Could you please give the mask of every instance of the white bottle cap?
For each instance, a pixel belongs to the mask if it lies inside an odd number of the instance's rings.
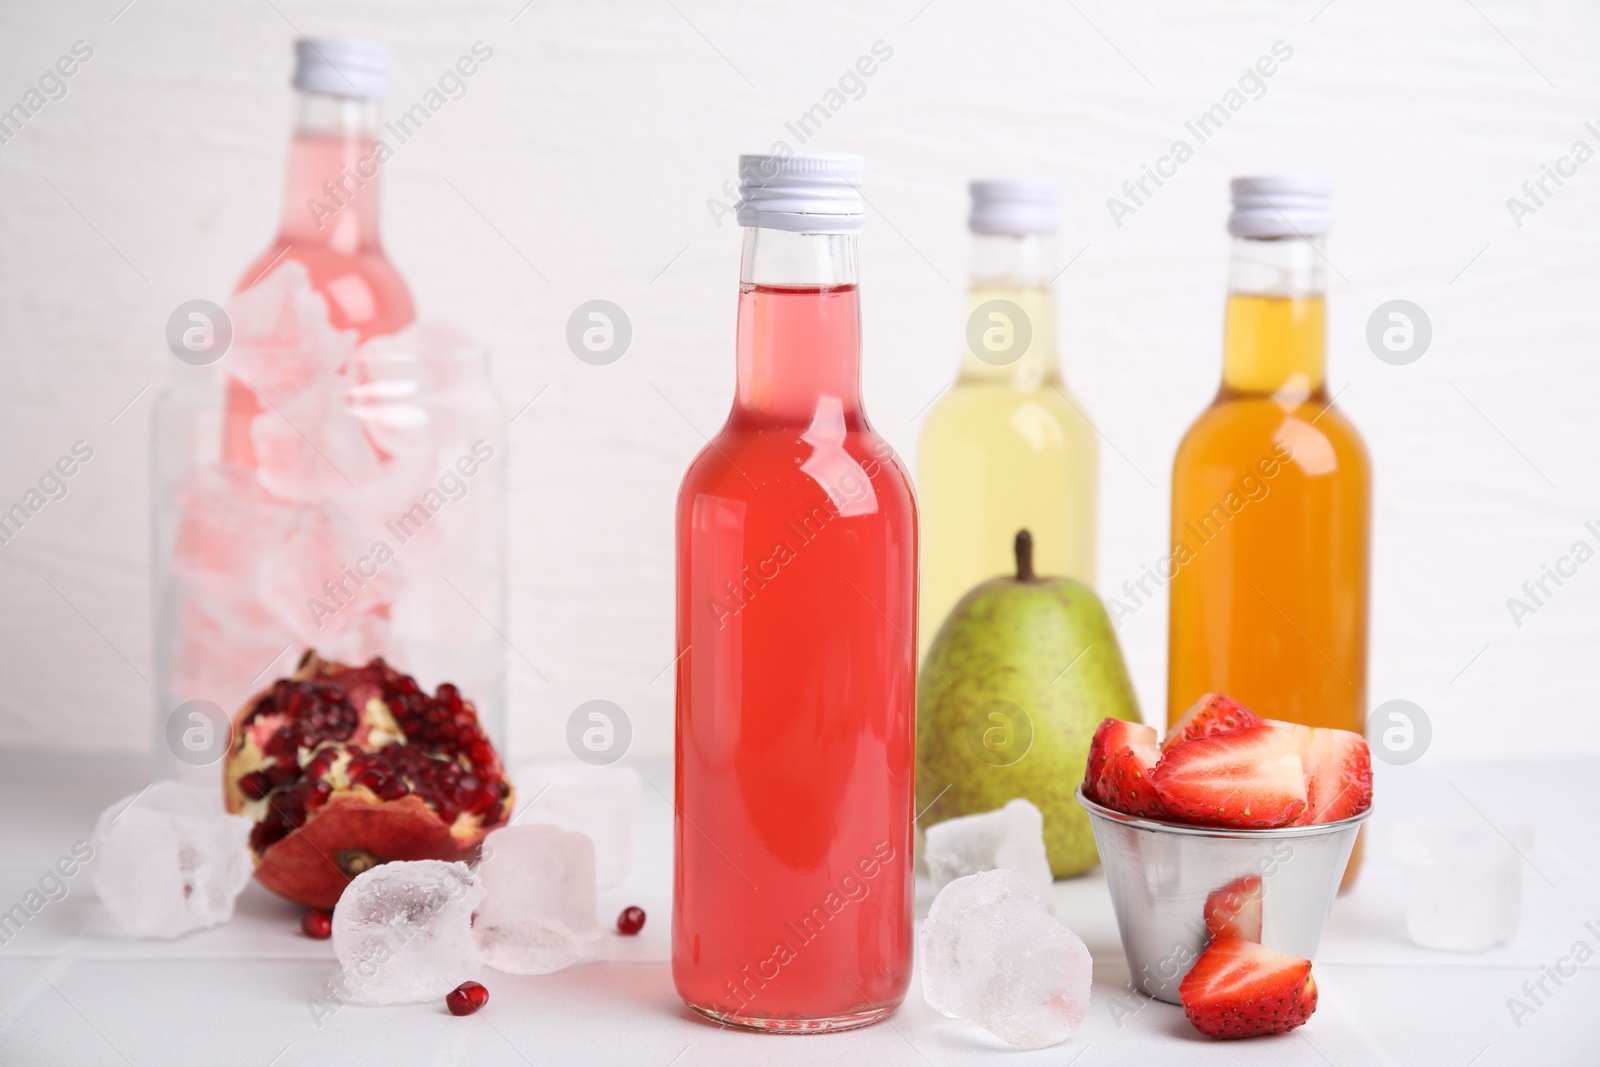
[[[299,91],[367,99],[381,99],[387,95],[387,71],[388,49],[384,42],[365,38],[320,37],[299,39],[296,43],[296,69],[292,85]]]
[[[1296,175],[1236,177],[1231,182],[1232,210],[1228,222],[1230,235],[1259,238],[1292,237],[1313,237],[1327,234],[1331,228],[1330,196],[1332,183],[1325,177]]]
[[[739,225],[801,233],[828,234],[859,233],[864,219],[864,206],[859,190],[864,171],[863,160],[859,155],[836,154],[777,155],[749,154],[739,156],[741,198],[736,211]]]
[[[1059,185],[1054,179],[1014,177],[971,181],[969,185],[972,201],[969,230],[977,234],[1054,234],[1059,228]]]

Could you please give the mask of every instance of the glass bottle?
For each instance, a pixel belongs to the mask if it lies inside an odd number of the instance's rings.
[[[450,327],[416,323],[411,294],[383,251],[378,229],[379,171],[391,152],[380,136],[378,101],[384,95],[386,50],[380,42],[323,37],[296,42],[297,125],[290,151],[283,215],[276,240],[243,274],[226,312],[211,305],[180,308],[167,341],[178,358],[152,416],[155,694],[158,774],[210,783],[216,781],[230,718],[249,695],[292,670],[305,648],[351,663],[382,655],[429,687],[451,680],[472,700],[495,742],[504,742],[505,420],[482,352]]]
[[[1055,297],[1051,285],[1056,273],[1055,233],[1058,227],[1057,185],[1048,179],[1011,179],[971,182],[971,277],[963,352],[956,382],[931,408],[921,439],[918,485],[923,527],[921,639],[926,648],[959,599],[978,583],[1014,571],[1013,540],[1019,528],[1032,531],[1040,574],[1070,577],[1093,586],[1095,575],[1097,441],[1081,405],[1066,389],[1057,361]]]
[[[384,253],[379,236],[379,171],[391,152],[380,140],[380,100],[386,93],[387,48],[381,42],[347,38],[317,38],[296,42],[297,119],[289,156],[279,234],[239,278],[236,293],[257,286],[286,261],[303,265],[311,289],[325,299],[329,324],[335,330],[354,330],[359,341],[395,332],[414,321],[415,313],[409,288]],[[225,458],[248,466],[254,461],[249,429],[263,402],[251,385],[231,375],[226,386]]]
[[[859,157],[849,156],[741,157],[743,250],[738,318],[736,398],[726,423],[685,473],[677,505],[677,725],[673,974],[679,994],[693,1009],[722,1023],[765,1031],[823,1031],[865,1025],[894,1010],[910,980],[917,528],[913,491],[897,457],[865,419],[859,392],[860,333],[856,237],[862,218]]]
[[[1327,181],[1313,178],[1235,178],[1229,228],[1234,237],[1226,313],[1222,381],[1217,396],[1184,435],[1174,462],[1167,711],[1169,724],[1208,690],[1228,693],[1263,717],[1365,733],[1366,709],[1371,470],[1362,437],[1329,397],[1326,381],[1326,261],[1322,247],[1329,225]],[[1346,873],[1347,885],[1360,865],[1357,851]]]

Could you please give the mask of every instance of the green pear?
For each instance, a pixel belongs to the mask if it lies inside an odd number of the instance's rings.
[[[1090,825],[1072,795],[1082,779],[1092,737],[1104,717],[1141,721],[1136,699],[1111,621],[1096,593],[1075,580],[1033,574],[1031,536],[1025,529],[1016,535],[1017,574],[985,581],[965,595],[942,626],[928,652],[919,677],[917,731],[917,803],[923,827],[949,818],[997,809],[1016,796],[1028,799],[1043,813],[1045,845],[1054,877],[1079,875],[1095,866],[1098,858]]]

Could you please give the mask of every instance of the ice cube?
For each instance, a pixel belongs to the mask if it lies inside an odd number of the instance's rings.
[[[544,974],[558,971],[593,956],[600,934],[596,917],[596,877],[593,845],[586,835],[542,824],[508,826],[490,833],[484,842],[481,872],[487,895],[472,927],[486,965],[512,974]]]
[[[361,426],[353,416],[343,411],[340,403],[321,392],[308,391],[297,398],[268,408],[252,420],[250,434],[260,484],[277,497],[303,503],[315,503],[335,497],[368,479],[379,461],[369,448],[352,456],[352,443],[364,443]],[[324,383],[321,389],[332,389],[331,383]]]
[[[342,983],[354,1004],[398,1004],[436,1000],[480,973],[481,961],[473,938],[472,913],[484,897],[484,888],[466,865],[435,860],[381,863],[357,876],[345,889],[332,915],[333,948],[344,972]]]
[[[365,529],[341,507],[331,502],[301,509],[296,527],[260,556],[256,571],[255,595],[297,645],[317,648],[325,657],[362,662],[376,654],[395,655],[388,634],[388,609],[403,582],[403,562],[374,551],[375,533]]]
[[[361,347],[365,361],[374,372],[373,377],[386,379],[416,377],[433,393],[446,394],[458,389],[481,387],[483,353],[470,336],[451,324],[439,321],[418,321],[393,334],[373,337]]]
[[[423,329],[369,342],[349,351],[335,370],[311,380],[295,395],[281,399],[266,394],[271,404],[251,421],[250,434],[261,485],[285,499],[311,503],[336,498],[387,520],[421,502],[427,493],[452,495],[450,484],[438,484],[483,429],[461,415],[463,400],[470,405],[480,399],[459,396],[463,383],[435,389],[427,376],[428,361],[439,355],[429,337],[433,331]],[[476,361],[481,382],[481,356],[466,350]]]
[[[999,869],[955,879],[936,896],[919,936],[922,984],[928,1004],[946,1015],[971,1020],[1014,1046],[1040,1049],[1066,1040],[1085,1020],[1089,1010],[1092,961],[1084,942],[1045,912],[1028,883],[1013,870]]]
[[[1052,876],[1043,839],[1043,819],[1038,809],[1029,800],[1018,798],[993,811],[949,819],[929,827],[925,833],[924,857],[936,894],[955,879],[989,870],[1006,869],[1017,873],[1046,910],[1053,913]]]
[[[121,927],[136,935],[168,938],[228,921],[232,916],[235,899],[249,881],[253,868],[248,848],[251,820],[223,812],[219,791],[169,781],[156,783],[107,807],[99,817],[91,842],[94,852],[92,881],[99,897]]]
[[[359,336],[356,330],[338,330],[332,327],[325,298],[312,289],[308,268],[291,257],[256,284],[234,295],[227,309],[234,333],[228,359],[229,371],[280,405],[333,372],[345,359]]]
[[[513,776],[517,799],[524,804],[517,816],[520,821],[544,823],[587,835],[593,843],[598,887],[604,889],[620,884],[627,875],[631,857],[633,816],[641,795],[641,778],[632,768],[621,766],[595,766],[573,761],[536,763],[519,768]]]
[[[1451,818],[1414,817],[1399,825],[1399,852],[1405,874],[1407,931],[1414,943],[1429,948],[1461,952],[1479,952],[1513,940],[1521,923],[1523,854],[1533,847],[1536,833],[1530,824],[1506,821],[1492,825],[1475,814]]]
[[[207,699],[228,710],[236,708],[257,688],[251,682],[263,675],[271,665],[286,654],[290,638],[281,630],[247,631],[229,626],[192,600],[179,604],[176,624],[169,638],[173,643],[170,689],[172,706],[189,699]]]
[[[223,591],[241,586],[240,576],[249,572],[262,551],[281,542],[295,522],[297,508],[266,493],[252,471],[232,463],[198,464],[184,473],[174,490],[179,517],[173,544],[173,573],[204,588],[221,581]]]

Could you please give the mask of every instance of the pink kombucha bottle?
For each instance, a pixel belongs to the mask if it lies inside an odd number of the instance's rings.
[[[862,224],[861,159],[853,156],[744,156],[740,162],[744,240],[738,313],[736,398],[726,424],[692,463],[681,485],[677,508],[677,735],[673,969],[677,991],[694,1010],[723,1023],[763,1031],[827,1031],[866,1025],[894,1011],[908,988],[912,956],[912,851],[917,551],[916,510],[907,474],[862,410],[856,233]]]
[[[332,328],[357,331],[357,342],[398,331],[416,317],[409,289],[384,252],[379,235],[379,190],[381,169],[393,150],[380,140],[380,104],[387,92],[387,46],[370,39],[323,37],[296,41],[297,122],[291,145],[280,229],[273,243],[244,271],[235,292],[253,288],[289,260],[305,266],[312,289],[325,299]],[[256,464],[248,427],[263,405],[251,386],[231,376],[226,385],[223,460],[251,468]]]

